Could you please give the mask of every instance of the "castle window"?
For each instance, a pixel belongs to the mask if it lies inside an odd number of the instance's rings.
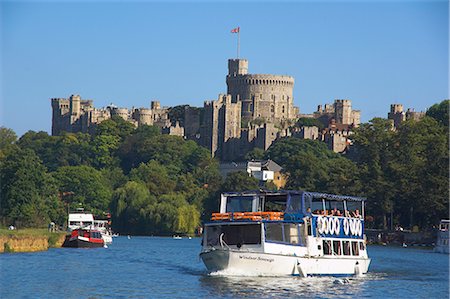
[[[285,106],[282,106],[282,113],[285,113]]]
[[[275,106],[271,105],[271,113],[274,113],[274,107]]]
[[[262,99],[262,92],[260,95],[260,99]]]

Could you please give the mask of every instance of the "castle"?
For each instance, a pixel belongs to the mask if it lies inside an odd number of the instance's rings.
[[[164,131],[170,132],[173,135],[184,136],[184,130],[180,127],[178,123],[172,126],[168,116],[169,108],[165,107],[161,108],[159,101],[151,101],[151,108],[133,108],[130,110],[126,108],[120,108],[112,104],[106,107],[98,109],[93,106],[93,100],[82,100],[79,95],[71,95],[68,99],[60,98],[51,98],[52,110],[52,135],[60,135],[63,131],[70,132],[85,132],[83,133],[93,132],[96,125],[116,115],[130,122],[136,126],[143,125],[152,125],[160,127]]]
[[[51,99],[53,113],[52,122],[52,135],[58,135],[62,132],[92,132],[97,124],[116,115],[137,126],[144,125],[153,125],[159,127],[164,134],[177,135],[192,140],[209,149],[213,156],[225,161],[241,160],[247,152],[255,148],[268,149],[275,139],[293,135],[303,138],[319,139],[327,143],[331,149],[337,152],[345,151],[352,128],[360,125],[360,111],[352,109],[350,100],[337,100],[332,104],[321,106],[312,114],[299,114],[299,108],[293,105],[293,96],[294,78],[290,76],[248,73],[248,61],[244,59],[228,59],[228,73],[226,77],[227,94],[220,94],[216,100],[206,100],[202,108],[184,106],[184,115],[179,119],[170,119],[169,114],[172,108],[168,107],[161,107],[159,101],[152,101],[149,108],[120,108],[113,105],[98,109],[94,107],[92,100],[82,100],[79,95],[72,95],[68,99],[60,98]],[[314,127],[305,127],[296,131],[291,128],[299,117],[317,118],[328,128],[321,131]]]
[[[403,121],[410,120],[410,119],[414,120],[418,120],[425,116],[425,112],[417,112],[413,110],[415,109],[409,108],[405,111],[407,112],[403,111],[403,105],[401,104],[391,104],[390,111],[388,114],[388,118],[392,123],[393,129],[397,129]]]

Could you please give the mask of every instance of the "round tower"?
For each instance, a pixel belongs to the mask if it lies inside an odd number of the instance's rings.
[[[124,108],[118,108],[116,107],[111,110],[111,116],[116,115],[127,121],[129,117],[129,113],[128,109]]]
[[[230,59],[228,62],[229,71],[226,79],[227,85],[227,93],[231,95],[233,103],[242,102],[242,120],[249,121],[259,118],[271,122],[278,122],[284,119],[292,119],[296,117],[293,105],[293,96],[294,78],[290,76],[263,74],[248,74],[248,61],[243,59]]]

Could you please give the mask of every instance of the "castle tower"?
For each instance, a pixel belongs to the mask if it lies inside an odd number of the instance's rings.
[[[159,110],[161,109],[160,102],[158,101],[151,101],[151,109],[154,110]]]
[[[390,108],[390,112],[388,114],[388,119],[392,120],[393,122],[393,126],[394,128],[398,128],[401,123],[406,120],[406,115],[404,111],[403,110],[403,105],[401,104],[391,104]]]
[[[73,124],[77,122],[81,115],[81,97],[78,95],[71,95],[69,99],[70,105],[70,113],[71,117],[70,120],[70,124]]]
[[[135,110],[132,112],[132,118],[137,121],[137,122],[139,126],[144,125],[153,125],[152,110],[147,108],[141,108],[137,109],[133,109]]]
[[[243,59],[230,59],[228,62],[228,74],[226,79],[227,87],[227,92],[231,97],[232,103],[242,102],[241,116],[244,124],[256,119],[259,119],[265,122],[280,123],[284,120],[297,118],[296,111],[299,111],[293,107],[293,94],[294,78],[290,76],[273,75],[263,74],[248,74],[248,61]]]
[[[229,59],[228,62],[228,74],[229,76],[246,75],[248,72],[248,60],[244,59]]]
[[[213,157],[218,156],[222,156],[222,158],[227,159],[234,156],[239,149],[238,143],[241,135],[241,107],[240,103],[232,103],[231,95],[225,95],[221,94],[216,101],[205,101],[204,106],[204,112],[205,116],[201,134],[202,138],[202,145],[208,148],[211,152]]]
[[[353,123],[352,118],[352,114],[351,101],[349,100],[341,100],[337,99],[339,100],[335,100],[335,113],[336,123],[345,124],[351,124]]]

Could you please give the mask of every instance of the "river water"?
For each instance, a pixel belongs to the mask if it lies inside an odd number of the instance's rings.
[[[238,276],[208,275],[198,256],[201,242],[199,238],[176,240],[171,238],[149,237],[117,237],[109,248],[85,249],[64,248],[35,253],[0,254],[0,298],[244,298],[300,298],[304,297],[323,298],[359,298],[363,297],[380,298],[449,298],[449,255],[433,253],[428,249],[369,246],[369,256],[373,259],[368,273],[362,277],[349,277],[349,283],[341,284],[342,279],[331,277],[246,277]]]

